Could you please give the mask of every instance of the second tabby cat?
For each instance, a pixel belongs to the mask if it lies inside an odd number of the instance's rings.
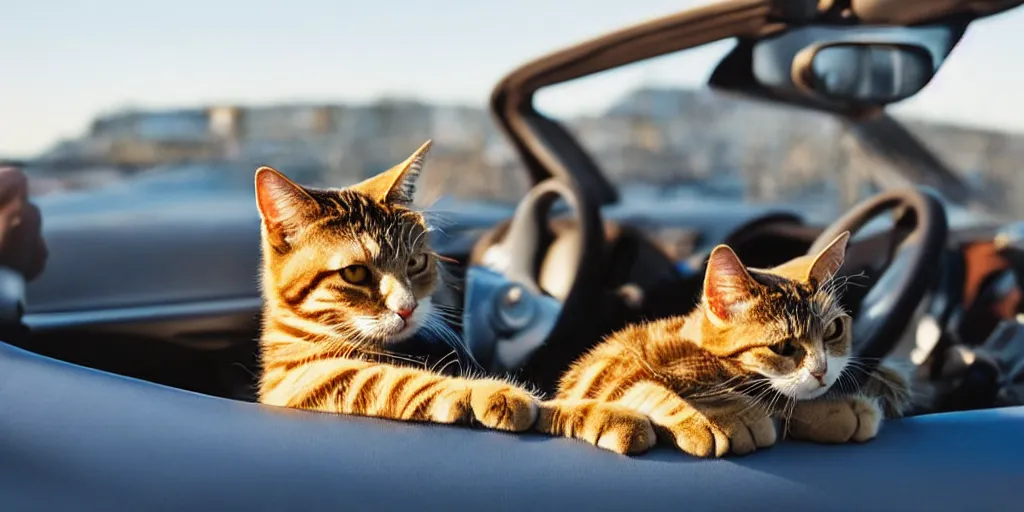
[[[845,232],[814,257],[804,256],[768,270],[746,269],[728,246],[718,246],[709,257],[701,303],[691,314],[628,327],[614,334],[577,361],[562,378],[556,398],[543,405],[536,429],[550,434],[579,438],[620,453],[643,453],[660,439],[693,455],[705,457],[747,453],[776,443],[776,419],[782,419],[790,437],[821,442],[865,441],[876,436],[885,410],[898,416],[909,399],[908,385],[901,375],[882,366],[874,372],[872,385],[855,390],[853,380],[843,381],[858,364],[851,356],[851,319],[839,304],[834,275],[843,263],[849,234]]]

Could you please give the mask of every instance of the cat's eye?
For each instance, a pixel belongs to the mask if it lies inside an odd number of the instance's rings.
[[[823,337],[825,341],[831,341],[839,338],[843,335],[845,326],[842,318],[834,318],[826,327]]]
[[[362,265],[351,265],[341,269],[340,273],[343,279],[347,282],[354,285],[364,285],[369,282],[370,272],[366,266]]]
[[[776,344],[769,347],[775,354],[785,357],[791,356],[795,354],[798,349],[792,341],[792,340],[788,340],[781,343]]]
[[[407,273],[410,276],[418,275],[426,270],[428,262],[428,256],[425,254],[419,254],[410,259],[408,264]]]

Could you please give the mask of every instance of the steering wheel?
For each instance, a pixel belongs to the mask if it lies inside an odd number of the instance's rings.
[[[599,208],[587,194],[579,193],[574,186],[556,178],[550,178],[534,186],[519,203],[502,240],[487,249],[481,265],[470,265],[466,275],[463,335],[472,354],[488,371],[499,373],[513,371],[543,389],[550,389],[555,385],[560,374],[578,355],[595,342],[598,334],[589,332],[587,320],[601,310],[601,265],[604,246],[604,230]],[[541,269],[552,234],[548,222],[553,207],[560,198],[569,207],[578,224],[578,234],[561,247],[560,257],[569,258],[564,267],[575,271],[562,282],[570,282],[561,301],[547,294],[540,284]]]
[[[844,231],[851,231],[851,240],[857,232],[887,211],[894,211],[896,219],[890,250],[880,268],[881,274],[864,297],[853,320],[853,354],[857,357],[865,358],[864,364],[871,368],[894,348],[913,317],[915,311],[932,283],[937,279],[941,259],[948,235],[948,225],[944,206],[934,194],[919,188],[906,188],[889,191],[868,199],[850,210],[822,232],[809,249],[808,254],[816,254]]]

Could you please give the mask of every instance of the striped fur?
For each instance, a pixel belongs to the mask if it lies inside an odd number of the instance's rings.
[[[490,428],[517,432],[531,428],[537,416],[537,400],[529,391],[500,380],[451,377],[435,372],[391,349],[422,331],[444,329],[430,298],[440,280],[438,258],[427,245],[427,229],[423,215],[411,208],[414,185],[430,145],[428,141],[402,164],[346,189],[316,189],[299,186],[274,169],[263,167],[256,171],[256,198],[262,221],[262,290],[265,303],[261,341],[262,372],[258,394],[260,402],[271,405],[410,421],[469,424],[476,422]]]
[[[612,451],[631,454],[643,452],[660,440],[698,457],[721,457],[728,453],[745,454],[777,442],[776,419],[783,419],[791,437],[820,442],[864,441],[876,436],[882,416],[880,398],[897,396],[907,383],[890,374],[871,397],[863,390],[853,390],[849,372],[857,368],[850,355],[850,320],[837,301],[837,282],[832,278],[844,259],[848,234],[844,234],[815,257],[802,257],[770,270],[745,269],[728,246],[717,247],[709,259],[701,304],[689,315],[628,327],[617,332],[579,359],[563,376],[555,399],[542,404],[537,430],[550,434],[582,439]],[[894,411],[903,404],[892,403]]]

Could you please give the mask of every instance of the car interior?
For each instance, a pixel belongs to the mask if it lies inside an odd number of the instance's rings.
[[[0,342],[0,501],[6,510],[197,509],[477,508],[499,510],[665,508],[730,509],[814,506],[830,510],[1004,508],[1022,496],[1016,485],[1024,478],[1024,330],[1023,325],[1024,225],[997,219],[961,227],[948,220],[949,207],[979,208],[968,187],[884,109],[924,89],[972,22],[1024,4],[1014,0],[727,0],[641,23],[548,54],[514,69],[494,87],[489,108],[528,171],[532,187],[509,218],[455,218],[431,240],[459,286],[443,287],[434,300],[463,312],[463,323],[452,325],[480,365],[552,391],[561,370],[603,336],[629,323],[689,312],[700,296],[704,259],[715,245],[728,243],[746,265],[765,268],[820,249],[844,230],[854,234],[842,273],[858,284],[845,288],[844,305],[854,318],[854,352],[871,366],[888,357],[909,360],[923,397],[908,418],[887,423],[878,439],[864,445],[828,446],[786,443],[747,457],[700,461],[664,448],[630,459],[573,441],[279,409],[254,403],[260,326],[259,219],[254,202],[245,210],[162,207],[127,224],[85,210],[54,214],[41,199],[49,256],[44,274],[28,284],[11,273],[0,273],[0,321],[30,329]],[[898,169],[905,183],[883,188],[826,226],[812,223],[796,208],[658,217],[637,216],[617,209],[618,190],[567,127],[537,111],[534,96],[546,87],[725,39],[737,45],[716,67],[706,85],[715,91],[835,114],[876,159]],[[855,69],[855,84],[830,79],[839,69]]]

